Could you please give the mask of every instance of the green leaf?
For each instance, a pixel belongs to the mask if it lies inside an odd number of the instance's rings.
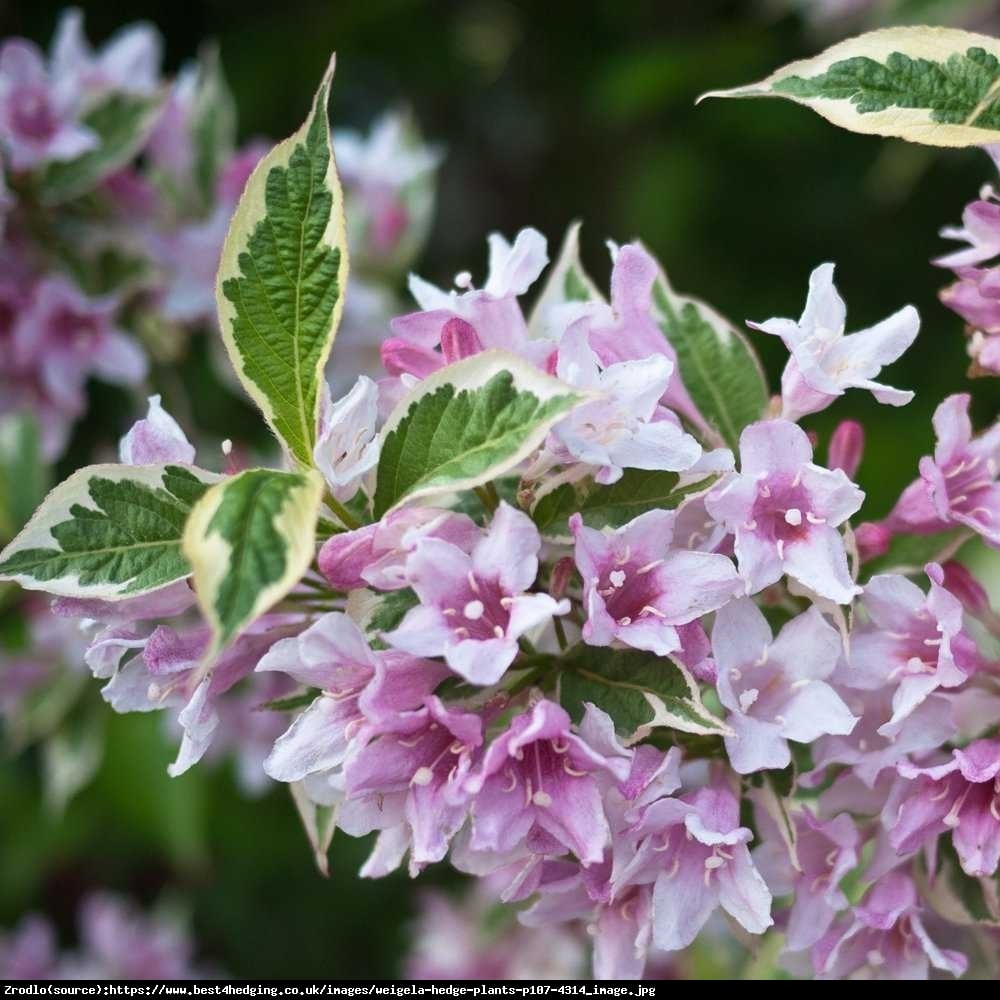
[[[626,469],[618,482],[608,486],[598,484],[590,477],[570,483],[564,483],[539,497],[530,513],[540,531],[557,536],[568,536],[567,520],[574,513],[579,512],[587,526],[599,529],[607,527],[618,528],[644,513],[654,509],[675,509],[687,498],[708,489],[716,479],[711,477],[683,487],[678,486],[679,476],[672,472]]]
[[[310,468],[316,435],[322,378],[342,312],[347,262],[342,196],[331,145],[326,107],[333,67],[332,60],[305,124],[294,135],[271,150],[252,174],[231,222],[221,257],[216,293],[223,338],[236,373],[273,430],[299,465]]]
[[[285,697],[269,700],[257,706],[256,710],[277,711],[295,711],[299,709],[308,707],[322,692],[319,688],[309,688],[303,692]]]
[[[319,474],[311,471],[290,473],[255,468],[228,478],[208,490],[191,512],[183,535],[183,551],[191,565],[198,602],[213,629],[213,640],[206,661],[235,638],[243,628],[287,594],[307,570],[314,556],[315,526],[324,484]]]
[[[224,77],[217,45],[211,44],[204,47],[199,54],[195,92],[191,118],[191,136],[194,155],[193,172],[196,185],[206,206],[211,206],[215,195],[215,187],[221,168],[234,150],[236,135],[236,110],[235,101]]]
[[[394,630],[400,624],[406,613],[419,603],[416,593],[410,588],[405,588],[400,590],[386,593],[378,601],[366,625],[366,630],[374,635]]]
[[[0,418],[0,540],[7,541],[23,527],[44,497],[49,485],[49,468],[42,457],[38,422],[31,413],[13,413]]]
[[[189,575],[190,569],[180,547],[185,522],[194,504],[219,476],[192,467],[172,465],[96,465],[79,470],[50,492],[21,533],[0,554],[0,579],[12,579],[25,588],[59,595],[114,600],[150,591]]]
[[[572,648],[563,659],[560,680],[560,702],[576,722],[584,713],[584,703],[591,702],[609,714],[620,732],[632,743],[644,738],[654,728],[663,726],[699,735],[731,735],[729,727],[705,708],[696,682],[682,665],[672,659],[637,650],[600,648],[580,644]]]
[[[42,203],[52,206],[70,200],[93,189],[105,178],[124,166],[138,154],[156,123],[165,94],[139,95],[118,92],[109,96],[83,116],[83,124],[95,132],[99,140],[97,147],[71,160],[50,163],[38,181]]]
[[[972,531],[962,526],[945,531],[929,535],[895,535],[890,543],[889,548],[884,554],[864,563],[863,575],[866,580],[875,574],[893,573],[923,577],[927,562],[945,562],[954,557],[973,536]]]
[[[541,444],[549,429],[576,405],[589,397],[542,373],[518,357],[498,351],[487,351],[439,370],[423,381],[397,406],[382,431],[382,443],[374,501],[374,514],[377,519],[399,504],[432,494],[468,489],[497,478],[517,465]]]
[[[559,256],[547,276],[544,287],[533,308],[529,322],[529,332],[534,337],[543,337],[552,307],[572,302],[604,302],[602,295],[581,264],[579,254],[579,232],[581,224],[575,221],[567,231]]]
[[[769,397],[766,379],[757,355],[745,337],[724,318],[704,302],[675,293],[662,270],[653,288],[653,310],[660,328],[675,350],[680,377],[693,402],[720,442],[735,450],[743,428],[763,416]]]
[[[1000,42],[993,38],[956,29],[916,26],[880,29],[837,44],[816,57],[791,63],[757,84],[702,95],[726,97],[778,96],[787,98],[811,108],[836,125],[860,133],[897,137],[932,146],[968,146],[1000,142]]]

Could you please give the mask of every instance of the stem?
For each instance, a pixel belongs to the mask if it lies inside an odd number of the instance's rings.
[[[553,621],[554,631],[561,651],[565,652],[568,646],[568,643],[563,624],[559,616],[554,616]]]
[[[356,530],[362,527],[361,522],[350,513],[342,503],[335,498],[332,494],[328,492],[326,498],[326,503],[337,516],[345,527],[349,530]]]
[[[475,487],[474,489],[481,502],[488,512],[492,514],[497,508],[499,504],[499,497],[492,482],[484,485]]]
[[[512,697],[518,694],[535,683],[548,669],[548,664],[542,664],[530,670],[515,682],[508,690],[508,695]]]

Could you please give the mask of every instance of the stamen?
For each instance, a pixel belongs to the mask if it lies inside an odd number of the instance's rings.
[[[631,550],[630,545],[626,545],[624,551],[616,558],[615,563],[616,565],[621,566],[625,565],[631,560]]]
[[[783,560],[784,556],[784,540],[778,540],[776,544],[777,551],[779,560]]]
[[[433,779],[433,774],[432,769],[426,766],[421,766],[414,774],[410,783],[420,786],[426,786],[430,784]]]
[[[500,599],[500,604],[503,609],[508,610],[512,607],[515,599],[509,596],[505,596]]]
[[[512,768],[507,768],[504,772],[510,783],[502,789],[507,793],[514,791],[517,785],[517,778]]]
[[[657,559],[643,566],[636,571],[636,575],[644,575],[661,565],[665,561],[662,559]]]
[[[629,626],[632,622],[631,617],[626,616],[618,620],[618,626]]]
[[[640,616],[647,614],[650,614],[661,619],[665,619],[666,615],[657,608],[650,605],[644,605],[640,612]]]
[[[480,594],[480,589],[478,581],[471,570],[467,573],[467,580],[472,591],[476,594]]]
[[[563,769],[570,777],[581,777],[585,776],[587,772],[574,768],[571,763],[568,757],[563,759]]]
[[[756,519],[751,519],[744,523],[744,528],[749,531],[754,531],[758,527]]]
[[[499,639],[504,637],[505,633],[503,627],[499,625],[495,625],[493,629],[493,633],[495,637]]]
[[[446,608],[442,610],[442,614],[447,617],[448,616],[454,616],[458,614],[457,609],[453,608]]]
[[[802,512],[797,508],[789,508],[784,515],[784,519],[790,526],[799,526],[802,522]]]
[[[816,516],[810,511],[808,511],[805,516],[809,523],[815,525],[819,525],[827,523],[827,519],[825,518]]]
[[[760,487],[758,492],[761,497],[765,498],[769,498],[771,495],[771,491],[770,487],[767,483],[763,483]]]
[[[552,805],[552,797],[542,789],[534,793],[532,797],[533,804],[540,807],[546,808]]]

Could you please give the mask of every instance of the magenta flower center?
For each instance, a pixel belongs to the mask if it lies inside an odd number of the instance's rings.
[[[603,598],[607,612],[619,625],[624,626],[651,616],[662,619],[664,615],[655,604],[664,591],[661,569],[664,560],[645,560],[635,557],[628,546],[604,567],[596,585],[598,594]]]
[[[489,580],[477,577],[470,571],[463,587],[458,588],[457,599],[453,605],[443,608],[442,613],[457,640],[473,639],[480,641],[504,637],[508,628],[513,598],[505,594],[497,579]]]
[[[24,137],[37,142],[43,142],[51,138],[57,130],[58,122],[48,99],[48,95],[43,88],[30,86],[18,88],[11,97],[11,121],[14,131]]]
[[[746,529],[777,544],[781,547],[807,537],[812,525],[824,523],[824,519],[812,511],[812,499],[801,484],[799,476],[791,477],[781,474],[767,476],[759,483],[757,494]]]
[[[67,307],[62,307],[56,311],[49,321],[48,330],[51,337],[61,346],[77,350],[86,350],[94,345],[100,335],[97,321],[94,317],[79,313]]]

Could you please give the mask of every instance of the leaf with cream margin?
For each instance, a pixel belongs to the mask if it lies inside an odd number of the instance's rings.
[[[318,804],[308,797],[301,782],[292,782],[289,786],[291,794],[313,853],[314,859],[318,869],[324,877],[329,877],[329,850],[336,830],[337,818],[337,807]]]
[[[584,269],[580,260],[579,241],[580,221],[575,221],[568,229],[557,260],[548,273],[544,287],[532,310],[528,325],[530,336],[541,339],[545,334],[552,309],[571,303],[604,302],[602,294]]]
[[[835,44],[816,57],[790,63],[756,84],[704,94],[699,101],[707,97],[782,97],[809,107],[836,125],[854,132],[899,138],[930,146],[961,147],[1000,142],[1000,40],[954,28],[914,26],[881,29]]]
[[[742,428],[762,418],[769,398],[766,378],[760,361],[746,337],[709,305],[697,299],[674,292],[662,268],[652,289],[652,306],[654,319],[674,349],[680,378],[697,409],[725,445],[736,451]]]
[[[191,571],[181,551],[181,540],[191,508],[220,476],[193,467],[173,464],[138,466],[108,464],[82,468],[52,490],[18,536],[0,554],[0,579],[10,579],[30,590],[40,590],[54,595],[116,600],[152,591],[189,575]]]
[[[92,191],[103,180],[123,167],[139,153],[159,120],[166,92],[162,90],[152,94],[130,94],[119,92],[109,95],[84,113],[82,123],[98,137],[98,144],[93,148],[69,160],[55,161],[48,164],[38,181],[39,198],[47,206],[55,206]]]
[[[326,108],[334,64],[332,59],[305,124],[294,135],[274,147],[259,163],[248,182],[233,217],[222,253],[215,292],[223,338],[236,374],[294,460],[303,467],[310,467],[316,438],[323,374],[343,309],[343,296],[347,275],[347,254],[342,194],[334,160]]]
[[[316,521],[323,489],[323,479],[314,471],[290,472],[254,468],[227,479],[208,490],[190,513],[183,537],[183,551],[192,568],[198,603],[213,630],[213,640],[206,655],[206,663],[254,620],[284,597],[301,578],[314,557]]]
[[[585,703],[590,702],[608,713],[629,745],[644,739],[654,728],[665,727],[699,735],[731,735],[731,729],[704,706],[697,683],[683,666],[673,659],[638,650],[593,647],[580,644],[572,648],[560,663],[560,702],[574,720],[582,718]]]
[[[499,477],[528,457],[543,441],[550,428],[577,405],[591,397],[542,372],[514,354],[490,350],[440,369],[419,383],[396,407],[383,429],[373,511],[377,519],[396,506],[428,495],[469,489]]]

